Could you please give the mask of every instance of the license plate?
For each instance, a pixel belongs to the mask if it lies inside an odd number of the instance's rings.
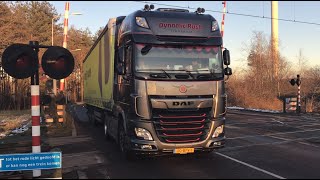
[[[179,149],[174,149],[174,153],[177,154],[181,154],[194,153],[194,148],[177,148]]]

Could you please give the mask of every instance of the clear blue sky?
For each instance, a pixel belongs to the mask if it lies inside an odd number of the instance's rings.
[[[318,52],[320,52],[320,25],[315,25],[296,23],[283,21],[279,21],[279,36],[280,44],[279,49],[284,56],[291,62],[296,65],[298,61],[299,50],[302,49],[303,55],[307,59],[310,66],[320,65],[320,61]],[[114,17],[127,15],[136,10],[142,9],[145,3],[130,1],[70,1],[70,13],[77,12],[84,13],[80,16],[69,16],[69,26],[73,25],[78,28],[84,28],[88,27],[93,34],[102,26],[105,26],[109,18]],[[236,67],[245,65],[245,59],[247,55],[243,50],[245,44],[249,45],[252,36],[254,31],[263,31],[267,36],[271,35],[271,20],[266,18],[258,18],[235,15],[230,14],[226,14],[225,23],[224,46],[230,50],[232,61],[231,67]],[[279,1],[279,19],[285,19],[311,22],[320,24],[320,2],[295,1]],[[227,10],[231,13],[249,14],[259,16],[271,17],[271,1],[257,1],[251,2],[247,1],[227,1]],[[218,11],[222,11],[223,8],[222,1],[147,1],[150,2],[188,7],[193,8],[202,7],[207,10]],[[65,1],[48,1],[57,8],[58,13],[64,15]],[[217,19],[221,26],[222,13],[205,11]],[[163,5],[155,5],[155,8],[167,7]],[[63,17],[59,20],[63,23]]]

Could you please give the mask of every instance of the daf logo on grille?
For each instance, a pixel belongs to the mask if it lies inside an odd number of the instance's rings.
[[[194,85],[189,86],[183,85],[179,85],[181,86],[173,86],[179,88],[179,91],[182,93],[186,93],[188,89],[189,88],[193,86]]]
[[[173,104],[171,105],[176,106],[189,106],[194,105],[194,102],[192,101],[184,101],[182,102],[173,102]]]

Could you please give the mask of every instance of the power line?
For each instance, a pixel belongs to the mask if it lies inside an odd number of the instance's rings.
[[[305,21],[300,21],[287,19],[279,18],[275,18],[262,16],[249,14],[239,13],[238,13],[227,11],[226,14],[236,15],[241,16],[250,17],[266,19],[275,19],[279,21],[283,21],[297,23],[307,24],[314,25],[320,25],[320,23],[309,22]],[[136,1],[134,2],[144,3],[148,3],[156,5],[161,5],[171,7],[179,8],[183,8],[191,10],[196,10],[197,8],[181,6],[165,4],[161,3],[157,3],[145,1]],[[207,10],[205,11],[219,13],[223,13],[222,11],[214,10]]]

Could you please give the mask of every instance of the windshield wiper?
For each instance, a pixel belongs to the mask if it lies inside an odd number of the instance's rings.
[[[194,80],[195,78],[191,73],[191,71],[185,70],[184,71],[188,73],[188,75],[192,77]]]
[[[192,73],[190,72],[195,72],[200,73],[198,72],[204,71],[208,72],[209,71],[211,76],[209,78],[211,77],[216,78],[216,76],[213,72],[208,69],[199,69],[201,70],[188,71],[186,72]],[[201,74],[197,76],[197,79],[203,78],[207,78],[209,77],[205,74]]]
[[[166,76],[170,79],[171,79],[171,76],[163,69],[144,69],[142,70],[153,71],[163,71]],[[153,75],[155,74],[151,74],[149,75]],[[154,77],[156,77],[155,75]]]
[[[141,54],[144,55],[148,54],[151,49],[152,49],[152,45],[148,44],[149,45],[145,45],[141,50]]]
[[[171,77],[164,69],[160,69],[169,77],[170,80],[171,78]]]

